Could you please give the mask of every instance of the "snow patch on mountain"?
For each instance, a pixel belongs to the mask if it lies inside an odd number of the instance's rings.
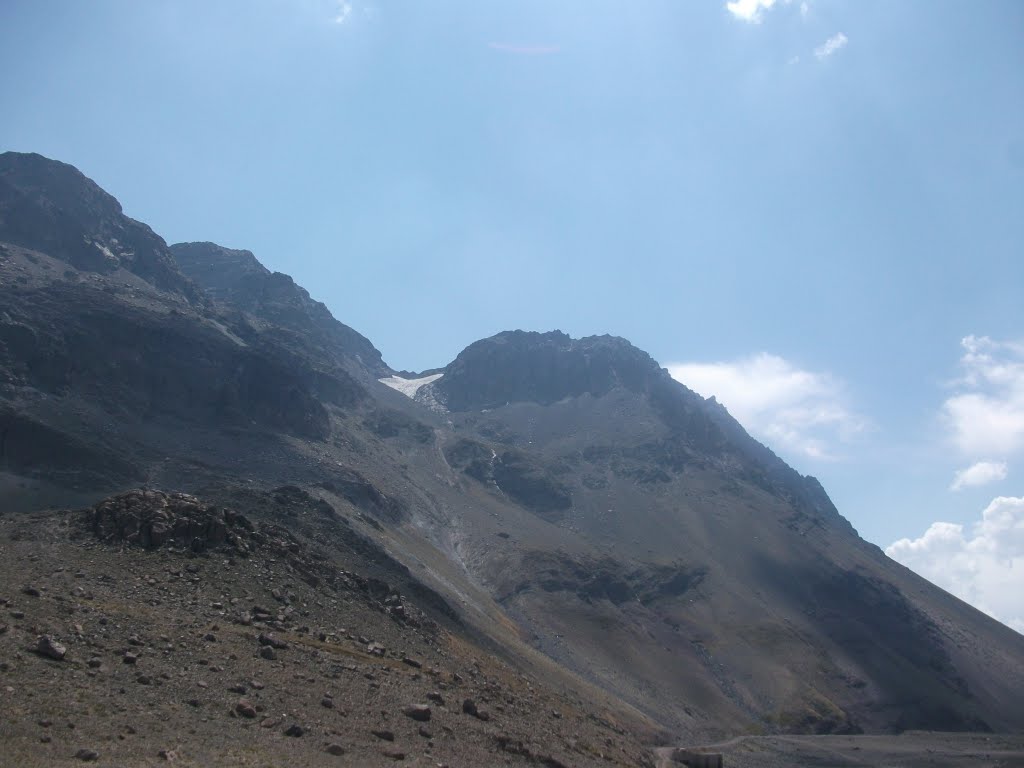
[[[416,395],[420,388],[441,378],[444,374],[438,373],[414,379],[408,379],[396,376],[379,379],[380,382],[402,393],[411,399],[415,399]]]

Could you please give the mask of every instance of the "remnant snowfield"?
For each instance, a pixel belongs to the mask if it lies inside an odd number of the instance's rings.
[[[402,393],[411,399],[414,399],[417,392],[420,388],[441,378],[444,374],[438,373],[415,379],[407,379],[396,376],[379,379],[380,382]]]

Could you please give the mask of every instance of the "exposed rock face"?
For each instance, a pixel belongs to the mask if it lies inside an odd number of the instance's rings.
[[[501,447],[500,452],[474,440],[462,439],[451,445],[445,452],[449,465],[461,469],[464,473],[548,520],[559,520],[572,503],[571,490],[541,463],[523,451]]]
[[[558,331],[546,333],[510,331],[476,342],[465,349],[444,371],[444,376],[433,385],[451,410],[476,410],[524,401],[547,404],[586,394],[598,397],[619,386],[638,392],[647,391],[660,376],[661,370],[655,361],[623,339],[610,336],[591,337],[575,340]]]
[[[75,168],[34,154],[0,153],[0,240],[45,253],[63,260],[84,271],[107,274],[123,268],[161,289],[178,292],[192,299],[199,298],[199,292],[178,270],[165,242],[147,226],[124,216],[118,202]]]
[[[510,584],[511,594],[499,595],[499,599],[508,599],[511,595],[531,590],[571,593],[586,603],[605,600],[615,605],[631,602],[644,606],[679,597],[698,587],[707,575],[706,567],[693,568],[682,563],[634,568],[609,556],[598,559],[577,560],[562,552],[553,553],[534,551],[524,554],[522,563],[518,571],[527,575],[521,582]]]
[[[330,408],[354,409],[366,400],[366,392],[336,356],[320,355],[316,342],[301,342],[308,334],[217,307],[179,269],[164,241],[143,225],[122,215],[119,203],[74,168],[34,155],[0,154],[0,390],[0,469],[52,489],[77,501],[88,488],[109,491],[152,478],[155,471],[180,477],[182,465],[218,463],[224,454],[218,446],[229,435],[242,452],[260,446],[252,460],[275,453],[279,436],[324,441],[332,435]],[[192,441],[179,431],[186,426],[222,437]]]
[[[251,538],[254,529],[251,523],[243,516],[235,512],[203,504],[196,497],[181,493],[167,493],[151,490],[135,490],[102,501],[91,510],[92,531],[102,540],[120,540],[146,548],[158,548],[165,545],[184,547],[199,551],[227,544],[235,545],[244,552],[247,548],[246,539]]]
[[[193,279],[212,297],[227,306],[242,312],[255,324],[265,324],[275,329],[276,333],[289,332],[288,342],[297,349],[306,348],[311,356],[321,359],[332,359],[340,364],[353,363],[375,378],[391,375],[391,369],[381,360],[381,354],[368,339],[336,320],[322,303],[312,299],[306,290],[296,284],[290,276],[266,269],[250,251],[228,249],[209,242],[172,244],[171,251],[184,273]]]

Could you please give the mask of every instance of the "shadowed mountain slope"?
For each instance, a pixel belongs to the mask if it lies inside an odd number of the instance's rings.
[[[335,319],[323,304],[314,300],[286,274],[268,271],[249,251],[226,249],[211,242],[175,244],[169,247],[182,271],[216,300],[243,313],[247,321],[264,332],[280,334],[282,343],[303,351],[314,359],[329,360],[361,370],[375,377],[389,376],[391,371],[381,358],[381,353],[364,337]]]

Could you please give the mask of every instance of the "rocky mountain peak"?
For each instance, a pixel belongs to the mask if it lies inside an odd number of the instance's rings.
[[[449,409],[459,411],[494,407],[513,402],[532,402],[547,404],[586,394],[599,397],[618,385],[637,392],[647,391],[653,382],[665,375],[653,359],[624,339],[608,335],[574,339],[559,330],[544,333],[517,330],[504,332],[471,344],[444,370],[444,375],[435,386],[441,393]]]
[[[249,280],[266,277],[271,272],[259,262],[251,251],[227,248],[211,242],[190,242],[171,245],[171,250],[180,268],[188,274],[208,292],[217,297],[224,295],[230,296]]]
[[[353,329],[336,320],[324,304],[315,300],[288,275],[267,269],[250,251],[231,249],[209,241],[173,244],[170,249],[182,271],[197,283],[210,296],[228,308],[243,312],[256,326],[268,324],[291,334],[289,343],[323,359],[329,359],[343,366],[366,372],[375,378],[390,375],[391,369],[383,362],[381,354],[370,341]]]
[[[9,152],[0,154],[0,240],[61,259],[80,270],[109,274],[123,268],[162,290],[180,293],[193,300],[199,296],[193,285],[180,273],[163,240],[147,226],[124,215],[120,203],[74,167],[39,155]]]

